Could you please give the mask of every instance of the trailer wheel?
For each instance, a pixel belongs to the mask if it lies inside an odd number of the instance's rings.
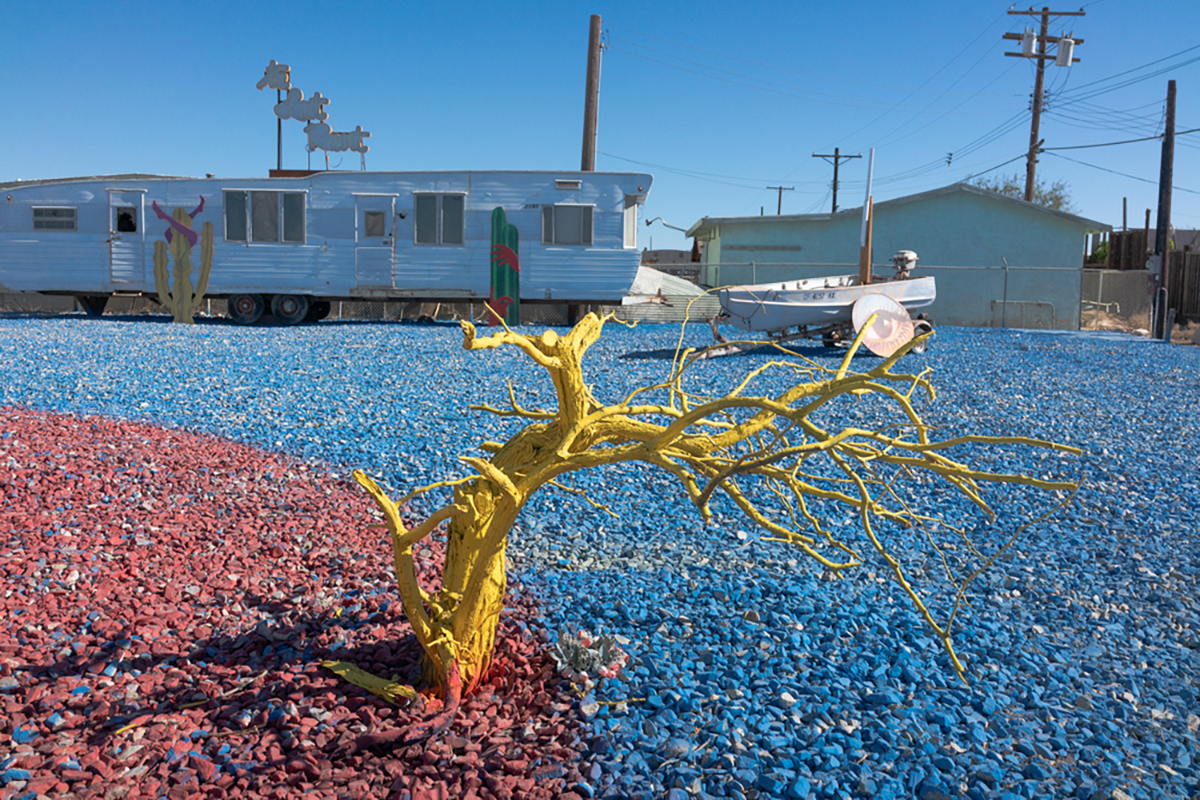
[[[245,325],[252,325],[259,321],[263,315],[265,308],[265,303],[261,295],[253,294],[241,294],[232,296],[228,302],[228,312],[232,320],[238,324]]]
[[[89,317],[101,317],[105,307],[109,299],[109,295],[87,295],[85,296],[75,296],[77,301]]]
[[[328,301],[316,301],[309,304],[309,308],[304,320],[306,322],[315,322],[326,318],[329,314],[331,310],[331,303]]]
[[[932,332],[933,328],[931,324],[924,320],[916,320],[914,326],[914,338],[924,335],[927,333]],[[928,341],[913,347],[911,352],[921,354],[927,352],[929,344]]]
[[[289,326],[298,324],[304,320],[309,310],[309,300],[306,296],[288,295],[275,295],[271,301],[272,313],[278,323]]]

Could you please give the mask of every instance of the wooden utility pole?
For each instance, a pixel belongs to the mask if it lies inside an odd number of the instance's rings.
[[[581,171],[594,171],[597,135],[598,105],[601,59],[601,16],[593,14],[590,19],[590,26],[585,94],[585,107]]]
[[[1127,197],[1123,197],[1123,204],[1122,227],[1122,232],[1127,232]]]
[[[857,158],[861,158],[861,154],[857,155],[840,155],[840,148],[835,147],[835,154],[813,154],[813,157],[818,157],[826,160],[833,159],[832,163],[834,168],[834,172],[832,188],[832,209],[831,213],[836,213],[837,209],[838,171],[840,161]]]
[[[1029,202],[1033,201],[1037,155],[1042,142],[1039,138],[1040,117],[1043,104],[1043,91],[1045,62],[1049,58],[1057,58],[1057,51],[1052,57],[1048,51],[1048,45],[1055,44],[1062,48],[1062,39],[1070,39],[1072,48],[1074,44],[1082,44],[1084,40],[1066,36],[1052,39],[1048,34],[1050,16],[1085,16],[1085,12],[1081,9],[1075,12],[1051,12],[1048,7],[1043,7],[1040,12],[1035,11],[1032,7],[1026,11],[1009,10],[1008,15],[1027,15],[1040,16],[1040,30],[1033,42],[1033,53],[1005,53],[1005,56],[1032,58],[1037,60],[1035,84],[1032,102],[1032,117],[1029,150],[1027,157],[1027,172],[1024,199]],[[1007,33],[1001,38],[1021,41],[1024,34]],[[1080,61],[1076,58],[1070,58],[1072,63]]]
[[[865,239],[860,247],[860,264],[859,283],[864,286],[871,283],[871,261],[873,241],[873,195],[867,199],[866,217],[867,222]]]
[[[1169,341],[1171,332],[1167,322],[1169,303],[1168,267],[1170,242],[1169,237],[1172,192],[1175,121],[1176,81],[1170,79],[1168,86],[1164,133],[1161,160],[1156,235],[1154,251],[1159,271],[1158,284],[1160,288],[1155,297],[1155,337]]]
[[[766,187],[771,190],[778,190],[777,216],[781,214],[782,192],[786,190],[794,190],[794,187],[770,186]]]

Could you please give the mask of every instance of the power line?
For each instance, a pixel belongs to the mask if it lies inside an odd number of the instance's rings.
[[[1049,153],[1050,155],[1099,170],[1153,185],[1157,185],[1158,181],[1146,179],[1138,176],[1132,175],[1068,157],[1057,153]],[[1172,185],[1172,190],[1186,192],[1192,194],[1200,195],[1200,191],[1194,190]]]
[[[768,63],[741,58],[697,47],[621,26],[615,25],[611,27],[651,39],[709,55],[734,61],[784,72],[852,84],[904,91],[924,91],[932,94],[937,90],[910,89],[906,87],[862,81],[840,77],[812,73],[779,66]],[[1009,97],[1018,95],[1004,94],[992,95]],[[626,40],[618,39],[638,46],[645,47]],[[982,32],[978,38],[983,36]]]
[[[834,95],[771,82],[663,53],[658,54],[689,64],[733,76],[741,80],[711,74],[640,53],[610,44],[611,50],[692,74],[699,75],[708,79],[810,101],[853,108],[879,109],[888,107],[880,103],[862,102],[842,102],[856,99],[838,95]],[[994,111],[964,111],[956,113],[965,115],[1001,113]],[[840,100],[826,99],[832,97]],[[649,49],[639,45],[633,45]]]
[[[1162,139],[1162,135],[1157,135],[1133,139],[1111,142],[1071,146],[1046,147],[1040,148],[1043,152],[1048,151],[1069,150],[1095,148]],[[1200,128],[1176,132],[1176,136],[1197,132]]]
[[[1186,61],[1164,67],[1155,71],[1136,78],[1129,79],[1121,83],[1106,87],[1100,87],[1078,95],[1072,94],[1059,105],[1068,106],[1078,101],[1088,99],[1110,93],[1162,75],[1193,63],[1200,62],[1200,55]],[[1075,92],[1084,87],[1076,87]]]
[[[759,178],[708,173],[631,159],[602,151],[597,151],[598,154],[621,161],[662,170],[701,180],[708,180],[717,183],[751,189],[759,189],[759,185],[749,185],[738,183],[731,183],[725,180],[716,180],[723,178],[733,181],[752,181],[757,182],[770,181],[774,179]],[[800,183],[823,184],[823,181],[809,181]],[[805,194],[816,194],[815,190],[810,192],[800,191]]]
[[[1161,62],[1166,61],[1193,50],[1200,49],[1200,45],[1196,45],[1166,56],[1103,78],[1098,79],[1075,87],[1075,92],[1091,86],[1109,81],[1130,73],[1137,71]]]
[[[987,24],[983,30],[976,37],[954,56],[915,89],[882,114],[876,117],[843,138],[849,139],[867,129],[900,107],[918,91],[919,91],[955,61],[989,31],[996,22],[1004,18],[1005,14],[1001,13],[993,20]]]
[[[1001,163],[982,171],[970,173],[966,177],[963,182],[968,181],[972,178],[978,177],[993,171],[1013,162],[1026,157],[1026,153],[1022,153]]]

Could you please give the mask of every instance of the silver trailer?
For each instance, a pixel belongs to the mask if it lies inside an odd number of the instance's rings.
[[[138,174],[0,183],[0,292],[30,291],[75,296],[90,313],[100,314],[112,293],[155,295],[155,243],[168,238],[175,209],[183,209],[197,232],[204,222],[212,222],[211,266],[206,297],[228,299],[231,317],[250,325],[271,309],[285,325],[322,317],[333,300],[388,299],[435,301],[487,301],[492,294],[493,225],[498,217],[517,229],[520,302],[619,304],[633,283],[640,259],[636,238],[638,214],[652,183],[651,175],[633,173],[521,171],[371,172],[300,172],[284,178],[186,178]]]

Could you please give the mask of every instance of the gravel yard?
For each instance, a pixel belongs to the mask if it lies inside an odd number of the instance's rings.
[[[969,681],[957,679],[942,648],[878,561],[835,581],[793,549],[768,541],[727,502],[707,526],[667,474],[640,465],[572,476],[571,482],[618,517],[551,489],[529,503],[510,539],[510,598],[494,677],[447,734],[425,748],[347,755],[340,750],[357,732],[401,727],[429,710],[390,707],[318,666],[323,657],[404,674],[415,652],[389,576],[390,555],[363,494],[345,480],[360,467],[396,494],[465,471],[455,457],[515,431],[515,423],[469,410],[469,403],[505,404],[507,380],[527,407],[553,402],[543,375],[515,352],[464,353],[457,326],[326,322],[294,328],[179,327],[154,320],[67,318],[0,320],[0,570],[5,579],[0,648],[0,798],[63,792],[170,796],[418,796],[645,797],[1189,798],[1200,791],[1200,616],[1197,605],[1200,433],[1185,409],[1200,395],[1200,350],[1119,337],[941,327],[929,352],[900,362],[908,371],[930,366],[938,398],[922,413],[941,439],[964,433],[1027,436],[1075,445],[1083,457],[1018,447],[955,449],[954,458],[994,470],[1083,482],[1072,505],[1031,529],[971,587],[954,635]],[[666,376],[679,328],[609,326],[583,364],[599,398],[610,401]],[[617,635],[635,661],[624,681],[607,680],[583,698],[552,676],[545,646],[561,629]],[[958,494],[921,482],[908,490],[989,552],[1058,498],[1017,488],[994,493],[1001,519],[992,527]],[[923,533],[888,532],[939,616],[949,609],[954,590]],[[772,356],[761,352],[696,364],[692,389],[720,393]],[[892,421],[873,406],[841,408],[846,423],[876,426]],[[836,368],[842,352],[812,347],[801,354]],[[768,371],[755,395],[782,389],[785,375]],[[441,550],[434,540],[419,554],[431,575]],[[843,510],[829,521],[849,533],[858,521]],[[702,347],[709,331],[696,325],[684,342]]]

